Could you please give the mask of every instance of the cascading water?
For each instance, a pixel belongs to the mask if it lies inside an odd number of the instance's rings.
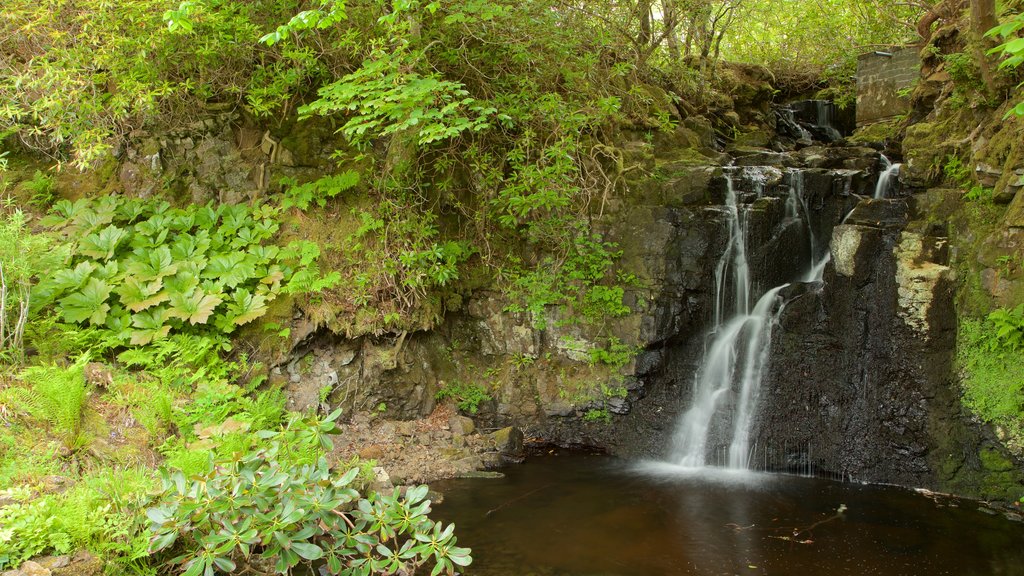
[[[810,248],[810,261],[811,265],[807,273],[800,278],[800,282],[821,282],[826,264],[831,260],[831,253],[826,249],[822,251],[817,239],[813,224],[810,219],[810,213],[804,191],[804,171],[794,169],[789,172],[790,187],[787,202],[787,218],[802,218],[807,231]]]
[[[781,311],[779,293],[786,285],[779,286],[765,293],[751,308],[752,286],[749,263],[747,258],[748,206],[739,203],[733,175],[727,173],[726,208],[729,237],[727,246],[716,267],[716,293],[712,339],[697,377],[692,405],[678,423],[674,441],[674,460],[684,467],[701,467],[706,465],[707,444],[711,429],[731,420],[728,462],[730,468],[744,469],[748,467],[749,451],[749,432],[755,411],[762,372],[768,358],[771,330]],[[758,197],[763,193],[764,174],[748,168],[744,175],[753,179]]]
[[[842,139],[841,133],[834,127],[833,118],[833,103],[822,100],[816,100],[815,103],[817,115],[817,124],[824,134],[828,141],[834,142]]]
[[[673,461],[684,467],[702,467],[708,464],[709,438],[714,434],[728,442],[727,467],[734,469],[749,469],[752,456],[750,433],[755,416],[762,375],[768,361],[772,331],[784,306],[780,293],[788,284],[777,286],[761,295],[751,307],[751,302],[755,296],[747,254],[749,205],[739,202],[735,173],[727,171],[725,205],[729,235],[726,247],[716,267],[715,303],[711,341],[697,375],[691,407],[684,413],[677,425],[673,447]],[[802,219],[810,246],[809,270],[800,278],[800,282],[820,282],[824,269],[830,258],[829,251],[819,246],[804,193],[804,172],[792,169],[789,174],[789,192],[786,202],[786,220]],[[739,177],[753,183],[758,198],[764,192],[765,168],[747,167]]]
[[[873,198],[876,199],[882,199],[888,197],[891,190],[897,181],[901,165],[900,163],[893,163],[885,156],[881,154],[881,160],[883,169],[879,175]]]

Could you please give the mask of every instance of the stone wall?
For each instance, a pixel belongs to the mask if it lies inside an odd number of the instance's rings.
[[[910,109],[909,96],[899,96],[899,90],[912,87],[920,75],[920,58],[917,46],[862,54],[858,59],[857,74],[857,88],[856,123],[859,127],[907,113]]]

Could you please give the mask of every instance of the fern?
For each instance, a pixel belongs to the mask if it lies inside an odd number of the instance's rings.
[[[130,348],[120,353],[116,358],[126,366],[143,370],[169,388],[193,387],[204,381],[228,381],[233,379],[240,369],[236,363],[226,361],[220,357],[220,352],[230,350],[230,345],[226,337],[219,335],[195,335],[186,333],[173,335],[166,339],[154,341],[149,346],[142,348]]]
[[[66,446],[73,451],[80,448],[86,441],[81,429],[82,415],[88,395],[84,374],[84,359],[67,368],[53,365],[31,367],[21,373],[20,378],[29,384],[29,388],[13,388],[11,393],[22,409],[32,417],[47,424],[53,433],[62,439]]]

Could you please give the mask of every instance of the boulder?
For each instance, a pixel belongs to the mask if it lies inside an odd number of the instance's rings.
[[[524,450],[524,434],[519,428],[513,427],[507,427],[498,430],[491,434],[491,436],[496,448],[503,456],[514,459],[522,457]]]
[[[475,431],[475,424],[471,418],[457,414],[454,414],[449,420],[449,426],[453,436],[457,438],[471,434]]]

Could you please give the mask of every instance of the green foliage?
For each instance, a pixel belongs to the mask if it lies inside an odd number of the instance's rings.
[[[948,181],[966,190],[964,197],[965,200],[973,202],[979,201],[988,202],[992,200],[994,192],[992,188],[987,188],[973,182],[971,171],[958,156],[952,155],[948,155],[942,170],[944,175]]]
[[[591,364],[605,364],[616,368],[620,368],[626,365],[636,356],[639,351],[636,346],[631,346],[623,343],[616,337],[609,338],[607,348],[597,347],[590,348],[588,352]]]
[[[31,194],[29,203],[38,208],[45,209],[49,207],[53,203],[56,198],[53,177],[46,174],[39,170],[36,170],[32,178],[23,184],[24,188]]]
[[[895,4],[881,0],[823,0],[815,2],[786,3],[783,10],[778,2],[766,0],[740,2],[731,1],[711,3],[708,9],[723,24],[722,55],[727,59],[766,64],[779,73],[820,70],[839,62],[851,61],[868,46],[884,46],[905,44],[918,39],[911,23],[917,21],[924,11],[920,4]],[[734,11],[725,9],[734,5]]]
[[[88,394],[84,373],[84,359],[69,367],[49,366],[33,366],[23,371],[19,377],[29,385],[24,388],[15,386],[6,390],[7,394],[15,399],[15,407],[19,408],[50,427],[51,433],[60,438],[67,448],[73,451],[83,447],[88,440],[82,432],[82,416]]]
[[[209,327],[225,335],[265,314],[269,303],[280,294],[321,289],[334,280],[320,277],[316,264],[320,249],[314,244],[300,240],[282,248],[269,242],[278,229],[278,209],[267,205],[213,205],[172,208],[168,203],[106,196],[94,200],[59,201],[45,223],[60,229],[69,240],[78,239],[69,262],[33,289],[34,308],[53,302],[66,322],[106,329],[122,344],[145,345],[173,334]]]
[[[960,185],[965,185],[971,183],[971,173],[969,169],[958,156],[953,155],[949,155],[945,163],[942,168],[943,173],[948,180]]]
[[[611,420],[611,415],[607,408],[593,408],[586,411],[583,417],[584,421],[591,422],[596,422],[609,423]]]
[[[619,317],[630,313],[631,309],[623,303],[624,289],[619,285],[607,285],[614,262],[621,254],[613,243],[602,242],[588,234],[580,233],[574,238],[569,252],[561,262],[550,256],[534,269],[515,268],[509,273],[511,284],[509,291],[514,302],[506,310],[513,312],[530,312],[535,328],[543,329],[547,324],[546,308],[550,306],[561,306],[571,313],[566,315],[571,323],[579,318],[594,322],[607,318]]]
[[[479,408],[480,403],[492,401],[492,397],[487,392],[485,388],[477,384],[456,381],[445,384],[435,395],[436,401],[442,401],[446,399],[450,399],[454,401],[459,410],[471,414],[476,414]]]
[[[1020,32],[1024,27],[1024,13],[1016,13],[1006,18],[998,25],[986,32],[985,37],[997,37],[1004,42],[989,50],[988,54],[994,54],[1000,56],[1002,60],[999,65],[999,69],[1013,69],[1019,67],[1024,61],[1024,38],[1020,38]],[[1019,116],[1024,116],[1024,101],[1020,101],[1008,111],[1006,116],[1013,114]]]
[[[994,329],[994,337],[989,342],[989,348],[993,351],[1024,352],[1024,304],[1020,304],[1012,309],[998,309],[988,315],[987,320]]]
[[[327,116],[342,112],[350,117],[340,130],[356,146],[366,146],[374,137],[407,134],[419,144],[427,144],[455,137],[465,131],[480,131],[489,127],[489,117],[495,114],[496,108],[479,105],[460,82],[445,80],[438,74],[421,75],[415,71],[413,65],[423,55],[402,50],[397,52],[381,50],[371,53],[359,69],[318,90],[319,99],[299,109],[300,117],[315,115]]]
[[[71,5],[57,1],[12,0],[5,3],[4,18],[0,23],[0,53],[15,55],[0,71],[0,132],[11,129],[21,144],[43,151],[61,160],[69,158],[83,168],[104,157],[118,140],[142,123],[145,116],[161,112],[170,123],[192,121],[198,104],[206,100],[245,101],[247,90],[256,98],[255,113],[274,111],[319,70],[306,67],[300,51],[264,53],[257,42],[265,25],[282,21],[293,8],[293,3],[274,0],[235,2],[227,0],[187,0],[172,10],[167,0],[135,0],[112,7],[104,0],[85,0]],[[296,64],[296,68],[283,74],[288,64]]]
[[[1021,306],[1011,310],[1002,310],[992,313],[986,321],[967,319],[961,322],[958,338],[958,360],[962,373],[962,383],[965,405],[986,422],[994,423],[1003,429],[1007,445],[1017,453],[1024,451],[1024,350],[1021,346]]]
[[[62,494],[50,494],[35,498],[27,487],[8,492],[14,502],[0,507],[0,570],[15,567],[25,560],[45,554],[66,554],[80,548],[86,548],[115,562],[110,568],[123,569],[146,556],[147,535],[137,521],[138,510],[154,485],[151,471],[131,469],[122,471],[107,470],[85,476],[70,490]]]
[[[342,265],[351,269],[351,274],[343,280],[341,286],[356,305],[370,309],[371,313],[386,319],[395,319],[391,315],[411,312],[434,292],[449,287],[460,279],[460,266],[468,261],[475,251],[469,242],[462,240],[446,240],[442,239],[435,212],[419,210],[413,199],[396,196],[384,199],[368,210],[353,210],[361,225],[345,239],[339,255],[344,259]]]
[[[17,210],[5,216],[0,216],[0,361],[16,361],[22,359],[24,334],[32,306],[31,289],[40,277],[61,265],[68,250],[64,245],[56,245],[44,236],[31,233],[27,228],[25,214]]]
[[[455,567],[471,564],[470,550],[457,547],[452,525],[446,527],[429,519],[430,504],[425,486],[409,488],[403,497],[397,490],[391,495],[375,494],[365,499],[351,486],[361,470],[355,467],[340,475],[334,472],[321,455],[312,464],[290,461],[291,445],[314,439],[320,448],[328,451],[332,445],[327,435],[334,431],[338,411],[325,419],[279,432],[260,432],[266,442],[261,448],[233,457],[211,461],[203,472],[189,479],[180,472],[163,472],[163,494],[147,514],[152,523],[151,552],[179,551],[167,561],[188,576],[245,570],[252,562],[272,566],[275,573],[288,574],[294,566],[323,560],[331,574],[379,574],[412,573],[419,565],[434,564],[431,574],[454,574]]]
[[[305,211],[313,203],[322,208],[328,200],[347,190],[351,189],[359,183],[360,176],[357,172],[349,170],[336,175],[326,176],[301,185],[293,178],[283,178],[281,182],[286,187],[282,204],[283,209],[295,207]]]

